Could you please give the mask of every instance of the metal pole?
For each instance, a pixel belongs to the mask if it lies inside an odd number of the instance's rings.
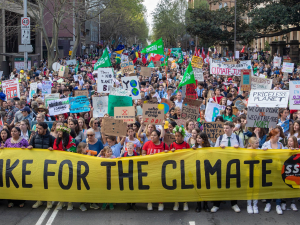
[[[100,21],[101,20],[100,13],[99,14],[99,46],[101,42],[101,35],[100,30],[101,26]],[[100,9],[99,10],[100,12]],[[100,54],[99,55],[100,57]]]
[[[235,0],[235,16],[234,31],[234,51],[233,56],[235,56],[236,48],[236,21],[237,23],[236,16],[236,11],[237,5],[236,7],[237,1]]]
[[[27,69],[28,63],[28,52],[24,52],[24,70],[25,72],[28,68]],[[27,17],[27,0],[23,0],[24,15],[24,17]],[[26,45],[25,46],[26,48]]]

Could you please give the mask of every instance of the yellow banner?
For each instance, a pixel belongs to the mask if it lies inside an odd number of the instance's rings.
[[[13,149],[0,150],[0,199],[36,200],[74,202],[104,202],[115,203],[138,202],[173,202],[227,200],[290,198],[300,197],[300,174],[299,170],[300,160],[300,151],[284,150],[256,150],[225,148],[204,148],[196,150],[191,149],[145,156],[127,157],[120,159],[107,159],[67,152],[43,150],[39,149],[31,150]]]

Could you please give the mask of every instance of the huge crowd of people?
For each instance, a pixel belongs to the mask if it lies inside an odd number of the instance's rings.
[[[78,81],[74,79],[76,65],[69,67],[69,73],[64,77],[59,77],[57,72],[48,67],[46,59],[37,67],[32,67],[27,71],[14,69],[7,78],[12,79],[19,78],[20,96],[8,100],[2,91],[0,97],[2,106],[0,111],[2,123],[0,136],[1,148],[15,148],[40,149],[62,151],[88,155],[92,157],[112,158],[133,157],[143,155],[151,155],[162,152],[177,151],[190,148],[200,150],[205,147],[229,147],[267,150],[272,149],[298,149],[300,142],[300,111],[292,110],[285,108],[280,109],[278,117],[278,126],[271,128],[261,128],[247,127],[247,108],[234,111],[234,101],[238,98],[247,100],[249,96],[249,91],[240,91],[240,77],[234,76],[211,75],[208,64],[203,64],[204,81],[199,81],[196,88],[197,98],[201,103],[197,120],[187,120],[185,124],[180,126],[175,121],[181,118],[181,112],[183,101],[183,89],[178,87],[191,56],[185,56],[185,63],[177,64],[175,68],[167,67],[158,67],[152,68],[151,78],[139,75],[140,66],[147,66],[138,60],[135,64],[135,68],[139,81],[139,86],[141,93],[141,99],[132,101],[136,111],[136,120],[127,126],[127,137],[109,136],[102,132],[102,118],[93,117],[93,108],[92,101],[93,97],[109,95],[97,92],[97,71],[93,70],[94,64],[99,58],[92,54],[88,56],[76,57],[79,64]],[[51,94],[59,93],[61,99],[73,95],[74,90],[88,90],[91,103],[90,111],[78,113],[68,113],[52,116],[45,105],[42,90],[42,80],[50,80],[53,84]],[[272,55],[261,52],[257,60],[250,58],[255,76],[263,76],[277,81],[272,86],[272,90],[289,90],[289,80],[299,80],[300,68],[295,66],[294,72],[290,74],[288,80],[283,79],[283,74],[280,67],[273,67]],[[159,99],[164,98],[172,101],[172,106],[165,116],[164,125],[144,124],[142,115],[144,102],[155,98],[157,92]],[[216,122],[223,122],[224,134],[213,143],[203,131],[203,124],[205,120],[205,109],[208,102],[216,103],[225,107],[220,116],[216,117]],[[121,76],[129,76],[120,72],[120,65],[112,58],[113,69],[115,74],[114,86],[121,87]],[[221,201],[203,202],[203,210],[216,213],[219,209]],[[288,208],[285,199],[276,199],[276,213],[281,214]],[[247,200],[247,213],[258,213],[257,200]],[[101,207],[96,203],[89,203],[90,208],[104,210],[108,208],[112,211],[115,206],[111,203],[103,203]],[[8,208],[16,206],[24,207],[25,200],[8,200]],[[175,141],[169,145],[164,142],[165,134],[174,133]],[[37,82],[39,89],[29,98],[30,86],[32,82]],[[270,212],[272,203],[271,199],[263,200],[265,207],[263,211]],[[231,200],[231,206],[236,213],[241,211],[236,200]],[[290,208],[297,212],[296,199],[292,199]],[[138,210],[135,203],[128,203],[126,209]],[[87,211],[87,204],[80,202],[80,210]],[[44,203],[38,200],[31,208],[37,208]],[[164,203],[158,203],[158,211],[164,211]],[[197,202],[196,212],[202,211],[201,202]],[[188,202],[183,202],[183,211],[189,210]],[[175,201],[173,211],[179,211],[179,203]],[[73,210],[73,204],[67,202],[67,210]],[[147,210],[153,210],[153,203],[147,203]],[[66,58],[57,61],[62,65],[66,65]],[[52,208],[52,202],[48,201],[47,207]],[[60,203],[58,209],[62,209],[65,203]],[[225,61],[231,59],[224,57]],[[103,117],[109,117],[108,113]]]

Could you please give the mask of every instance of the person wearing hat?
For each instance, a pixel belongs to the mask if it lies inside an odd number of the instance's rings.
[[[168,86],[167,93],[165,93],[164,98],[169,100],[173,94],[173,87],[172,86]]]
[[[48,112],[48,109],[43,105],[39,105],[38,109],[38,113],[44,113],[45,115],[45,121],[52,121],[51,117],[48,115],[47,116]]]
[[[27,106],[26,106],[20,110],[22,112],[23,118],[22,117],[21,121],[24,120],[28,120],[29,122],[30,128],[31,126],[32,117],[30,113],[30,108]]]
[[[2,92],[0,92],[0,102],[1,104],[0,105],[3,106],[3,102],[5,101],[6,97],[6,95]]]

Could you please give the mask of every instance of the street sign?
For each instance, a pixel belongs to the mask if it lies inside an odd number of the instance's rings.
[[[30,30],[30,17],[21,17],[21,29],[26,29]]]
[[[19,45],[19,52],[33,52],[33,48],[32,45]]]
[[[30,44],[30,30],[26,29],[22,29],[21,32],[21,44],[26,45]]]

